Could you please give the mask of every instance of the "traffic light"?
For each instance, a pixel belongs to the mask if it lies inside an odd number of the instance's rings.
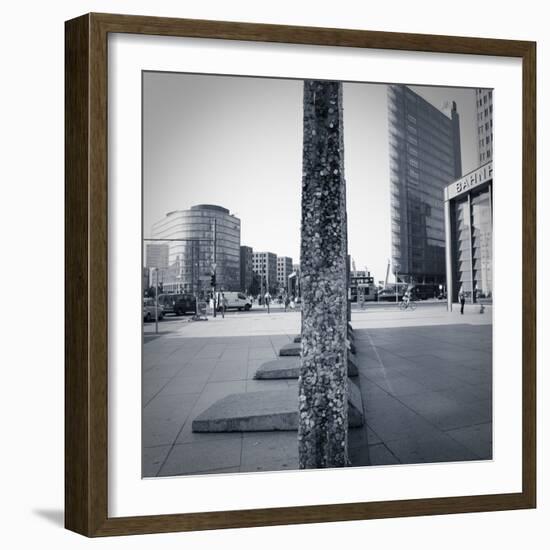
[[[211,286],[214,287],[215,287],[216,283],[216,276],[217,275],[213,274],[211,276]]]

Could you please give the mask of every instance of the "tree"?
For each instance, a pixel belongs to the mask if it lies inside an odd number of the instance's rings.
[[[347,443],[348,417],[347,390],[347,300],[346,267],[347,245],[344,167],[342,89],[341,83],[328,81],[304,81],[304,114],[301,245],[302,345],[299,390],[299,422],[298,439],[300,468],[340,467],[348,465]]]

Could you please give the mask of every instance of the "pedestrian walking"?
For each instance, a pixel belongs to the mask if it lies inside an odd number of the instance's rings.
[[[461,306],[460,313],[463,314],[464,314],[465,296],[465,295],[462,285],[459,291],[459,299]]]
[[[284,301],[285,311],[286,312],[290,304],[290,299],[288,295],[285,295]]]
[[[266,307],[267,305],[267,309],[268,315],[270,312],[270,306],[271,296],[268,291],[265,293],[264,300]]]
[[[222,318],[226,317],[225,316],[225,312],[227,304],[227,300],[223,292],[221,294],[220,304],[221,308]]]

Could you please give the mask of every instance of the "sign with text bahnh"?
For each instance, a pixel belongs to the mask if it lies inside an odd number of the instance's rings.
[[[487,181],[492,180],[493,169],[492,161],[467,174],[446,188],[446,201],[467,192],[486,183]]]

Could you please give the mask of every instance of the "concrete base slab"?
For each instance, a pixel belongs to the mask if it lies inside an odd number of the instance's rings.
[[[362,395],[359,386],[352,381],[348,379],[348,421],[349,427],[359,427],[363,426],[364,422],[363,408]]]
[[[301,343],[290,343],[282,346],[280,349],[279,355],[282,357],[299,357],[301,352]]]
[[[193,432],[240,432],[263,431],[289,431],[298,429],[298,388],[289,388],[284,390],[263,391],[233,394],[229,395],[215,403],[193,420],[192,425]],[[349,381],[348,420],[349,427],[361,427],[364,422],[361,394],[358,388],[353,382]]]
[[[270,379],[296,379],[299,377],[300,363],[299,357],[291,357],[285,356],[278,359],[266,362],[259,367],[256,372],[254,378],[267,380]],[[358,376],[358,370],[356,365],[350,358],[348,353],[348,376],[353,377]]]
[[[281,358],[263,363],[257,370],[254,377],[257,379],[296,379],[299,377],[300,359],[295,357],[281,357]]]
[[[350,353],[348,353],[347,363],[348,365],[348,376],[353,377],[358,376],[358,369],[356,364]]]
[[[354,348],[354,337],[352,332],[348,330],[348,333],[347,337],[352,347]],[[301,335],[298,335],[294,337],[293,342],[296,343],[301,343]],[[355,350],[352,352],[355,353]]]

